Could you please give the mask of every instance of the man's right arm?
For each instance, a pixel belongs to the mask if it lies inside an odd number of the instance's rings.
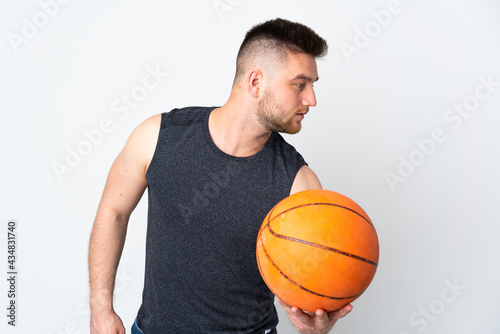
[[[155,150],[161,121],[161,115],[156,115],[149,118],[138,126],[132,133],[125,146],[114,162],[109,173],[96,216],[89,243],[89,256],[90,306],[91,314],[90,325],[92,334],[105,334],[126,333],[123,324],[113,308],[113,293],[115,277],[125,240],[128,222],[130,215],[138,203],[147,186],[146,172]]]

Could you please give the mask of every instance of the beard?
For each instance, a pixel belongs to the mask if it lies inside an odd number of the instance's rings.
[[[297,134],[301,129],[301,120],[294,120],[295,112],[291,115],[285,111],[283,105],[275,102],[274,95],[269,91],[265,91],[261,100],[258,105],[258,109],[256,114],[259,122],[267,131],[281,132],[291,134]]]

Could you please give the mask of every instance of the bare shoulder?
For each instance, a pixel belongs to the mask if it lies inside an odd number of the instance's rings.
[[[155,115],[147,119],[138,126],[136,128],[129,137],[124,147],[115,160],[108,175],[105,187],[99,208],[99,212],[110,212],[125,217],[129,216],[139,201],[143,193],[147,186],[146,172],[155,150],[161,121],[161,115]]]
[[[144,142],[148,143],[154,140],[156,145],[156,140],[158,135],[161,123],[161,114],[157,114],[150,117],[145,120],[135,128],[130,137],[129,140],[132,139],[133,142],[144,143]]]
[[[304,164],[298,172],[293,182],[290,194],[291,195],[298,192],[311,189],[322,189],[321,183],[315,172],[308,166]]]
[[[133,155],[139,161],[144,164],[144,171],[146,170],[154,154],[156,147],[161,124],[161,113],[148,118],[138,125],[132,133],[127,141],[124,151],[129,154]]]

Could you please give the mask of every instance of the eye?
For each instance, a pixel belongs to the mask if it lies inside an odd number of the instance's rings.
[[[303,89],[305,86],[305,84],[301,83],[297,84],[295,84],[299,89]]]

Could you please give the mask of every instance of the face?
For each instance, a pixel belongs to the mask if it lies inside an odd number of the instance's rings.
[[[257,116],[260,123],[269,131],[274,131],[292,134],[298,133],[301,128],[301,122],[309,110],[309,107],[316,105],[316,99],[313,86],[314,82],[318,80],[317,65],[314,57],[304,54],[289,53],[289,61],[270,83],[265,88],[258,106]]]

